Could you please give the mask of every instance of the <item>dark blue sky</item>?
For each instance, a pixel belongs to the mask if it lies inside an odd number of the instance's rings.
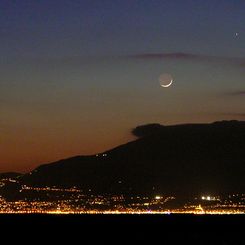
[[[165,0],[154,1],[144,0],[139,1],[127,0],[88,0],[72,1],[56,0],[30,1],[22,0],[0,0],[0,48],[1,54],[10,55],[36,56],[43,55],[55,56],[72,55],[100,55],[151,52],[185,52],[204,53],[221,55],[244,56],[245,33],[244,29],[245,17],[245,1],[241,0],[173,0],[169,1]],[[233,37],[237,31],[240,39]]]
[[[97,153],[134,139],[130,132],[135,126],[150,123],[171,124],[209,122],[235,119],[244,121],[245,115],[245,4],[245,0],[144,0],[140,1],[128,0],[76,0],[28,0],[0,0],[0,7],[0,143],[0,171],[27,171],[42,163],[56,160],[74,155]],[[163,73],[170,73],[175,81],[167,90],[159,85],[159,76]],[[137,53],[138,57],[129,56]],[[142,54],[155,53],[150,56]],[[190,54],[200,54],[195,57]]]

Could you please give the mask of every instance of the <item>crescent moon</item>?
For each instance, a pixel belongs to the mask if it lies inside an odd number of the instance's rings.
[[[162,87],[166,88],[170,86],[172,86],[170,85],[174,82],[173,81],[172,79],[169,84],[163,85],[165,84],[161,84]]]
[[[160,86],[164,88],[166,88],[170,87],[173,82],[173,77],[170,75],[172,74],[164,73],[160,75],[159,78]]]

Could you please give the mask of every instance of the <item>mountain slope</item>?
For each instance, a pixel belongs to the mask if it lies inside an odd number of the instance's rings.
[[[68,187],[73,186],[77,186],[86,191],[105,193],[148,193],[185,194],[204,193],[245,192],[245,183],[244,179],[245,173],[245,122],[231,121],[225,121],[208,124],[192,124],[169,126],[154,127],[153,132],[148,132],[140,138],[136,140],[120,146],[101,154],[90,156],[78,156],[66,159],[53,163],[42,165],[30,173],[25,175],[21,178],[21,182],[28,185],[41,186],[51,185]],[[143,129],[147,132],[147,126]]]

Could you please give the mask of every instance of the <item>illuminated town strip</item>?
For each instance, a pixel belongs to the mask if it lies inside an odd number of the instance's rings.
[[[170,211],[118,211],[120,210],[104,211],[93,210],[83,211],[74,211],[68,210],[70,211],[52,210],[48,211],[40,210],[20,210],[18,211],[11,210],[7,211],[0,211],[0,214],[55,214],[59,215],[74,214],[92,214],[90,215],[97,214],[102,214],[109,215],[122,214],[135,215],[133,214],[143,215],[147,214],[152,215],[156,215],[154,214],[161,215],[182,214],[204,215],[232,215],[237,214],[242,215],[240,214],[245,214],[245,212],[241,211],[234,210],[228,211],[206,211],[202,212],[198,211],[180,211],[176,210]]]
[[[175,196],[155,195],[145,195],[125,196],[122,194],[89,194],[75,187],[69,188],[59,188],[54,186],[50,187],[33,187],[25,185],[19,185],[16,191],[17,198],[13,199],[12,201],[8,201],[5,197],[0,195],[0,214],[56,214],[60,215],[73,214],[99,214],[112,215],[116,214],[137,215],[159,215],[180,214],[203,215],[220,215],[241,214],[245,214],[245,194],[233,193],[224,196],[202,195],[189,200],[180,205],[172,205],[173,202],[178,201]],[[8,179],[3,179],[0,183],[0,188],[4,188],[7,183],[17,182],[16,180]]]

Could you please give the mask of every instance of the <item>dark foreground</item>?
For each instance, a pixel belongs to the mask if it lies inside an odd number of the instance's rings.
[[[24,215],[20,214],[16,215],[5,215],[0,215],[0,225],[2,233],[10,230],[15,234],[19,233],[25,236],[30,233],[39,239],[39,240],[49,236],[49,239],[53,238],[57,241],[65,237],[69,237],[70,241],[75,240],[78,238],[81,242],[85,240],[96,241],[114,241],[116,243],[120,241],[147,241],[160,240],[165,242],[160,244],[170,244],[177,241],[181,244],[245,244],[245,237],[244,233],[245,221],[245,215],[177,215],[175,214],[167,215],[100,215]]]

